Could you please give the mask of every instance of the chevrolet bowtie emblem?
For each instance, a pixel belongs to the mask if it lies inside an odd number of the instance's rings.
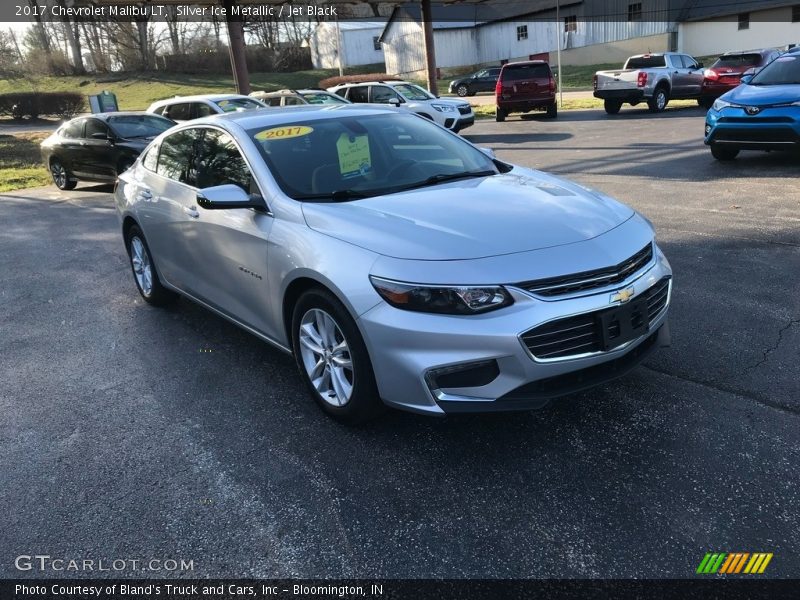
[[[633,287],[629,287],[611,294],[610,299],[610,303],[625,303],[633,297],[635,292]]]

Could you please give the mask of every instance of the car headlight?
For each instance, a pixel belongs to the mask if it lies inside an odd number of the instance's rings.
[[[716,111],[720,111],[724,108],[728,107],[733,106],[733,104],[729,102],[725,101],[720,98],[719,98],[712,104],[712,109]]]
[[[455,107],[450,105],[438,104],[432,104],[432,107],[436,110],[440,112],[455,112]]]
[[[399,309],[422,312],[462,315],[475,314],[497,309],[513,304],[513,299],[508,291],[502,286],[435,286],[401,282],[370,276],[371,283],[380,296],[389,304]]]

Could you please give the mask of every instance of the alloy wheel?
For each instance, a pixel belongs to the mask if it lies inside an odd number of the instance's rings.
[[[151,262],[147,250],[139,237],[135,236],[131,238],[130,247],[130,253],[132,266],[137,283],[145,296],[150,296],[153,289],[153,279]]]
[[[348,403],[352,395],[354,383],[354,371],[349,346],[340,328],[332,316],[318,307],[305,312],[300,322],[299,341],[302,362],[307,375],[316,391],[325,402],[336,407],[342,407]]]
[[[62,188],[66,186],[68,178],[66,170],[61,163],[56,161],[52,163],[51,167],[51,171],[52,177],[54,182],[58,188]]]

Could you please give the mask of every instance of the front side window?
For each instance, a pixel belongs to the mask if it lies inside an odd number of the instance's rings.
[[[156,172],[162,176],[189,185],[195,185],[193,172],[190,168],[191,161],[194,154],[198,133],[198,129],[186,129],[168,136],[161,141]]]
[[[682,57],[683,67],[689,69],[696,69],[697,65],[696,61],[689,56],[686,55],[682,55]]]
[[[264,105],[254,99],[248,98],[234,98],[230,99],[225,99],[214,102],[223,112],[233,112],[239,110],[251,110],[261,108],[263,108]]]
[[[372,99],[370,100],[374,103],[388,103],[393,100],[401,101],[396,92],[387,86],[376,86],[371,87]]]
[[[413,101],[422,101],[436,99],[434,96],[419,86],[412,84],[399,84],[392,86],[393,89],[407,99]]]
[[[196,187],[203,188],[229,184],[237,185],[249,193],[255,191],[253,178],[247,165],[232,137],[227,133],[214,129],[206,129],[193,159],[193,168]]]
[[[110,126],[119,137],[127,139],[150,138],[155,137],[173,126],[175,123],[165,118],[152,115],[127,115],[123,116],[111,117],[107,121]]]
[[[371,196],[431,185],[441,178],[477,177],[496,174],[498,170],[493,161],[469,143],[451,134],[434,124],[413,114],[404,113],[380,114],[356,117],[341,115],[335,118],[295,121],[279,126],[253,129],[248,132],[277,183],[287,195],[298,200],[331,201],[338,192],[345,199]]]
[[[103,123],[97,119],[90,119],[92,118],[86,120],[85,132],[85,136],[88,140],[94,138],[95,134],[102,135],[104,139],[108,137],[108,127]]]
[[[217,114],[215,110],[212,107],[205,103],[194,103],[194,118],[200,118]]]
[[[516,26],[516,32],[517,40],[519,41],[528,39],[528,30],[527,25]]]

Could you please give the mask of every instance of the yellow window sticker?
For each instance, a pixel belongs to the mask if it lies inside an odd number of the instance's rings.
[[[347,178],[365,174],[371,169],[371,158],[368,137],[367,135],[359,135],[353,136],[342,133],[336,143],[339,161],[340,173],[343,178]]]
[[[287,126],[285,127],[279,127],[265,130],[258,133],[254,136],[256,140],[263,141],[269,140],[288,139],[307,135],[313,132],[313,128],[308,126]]]

